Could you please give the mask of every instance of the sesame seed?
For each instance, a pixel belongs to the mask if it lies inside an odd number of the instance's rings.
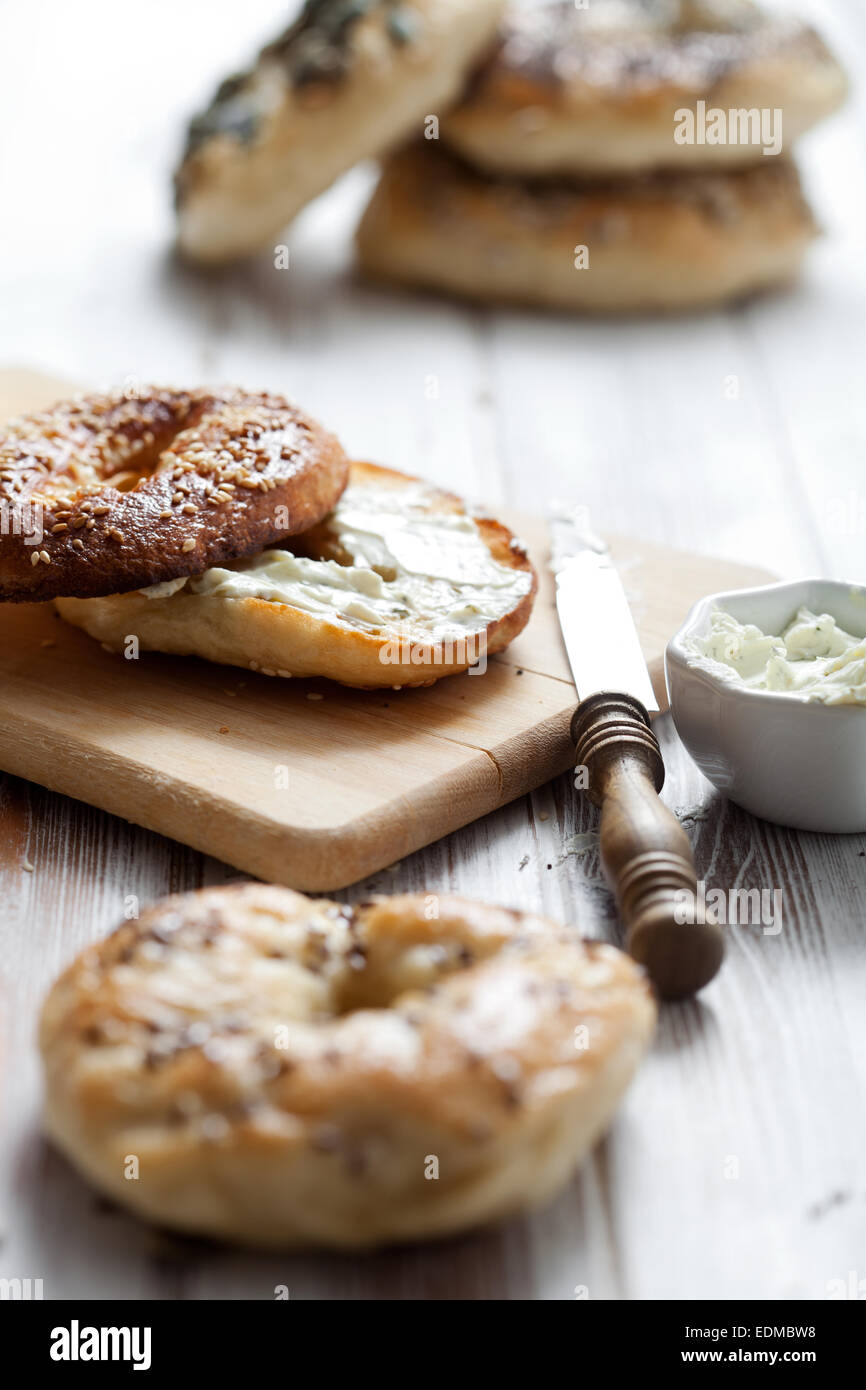
[[[125,538],[123,533],[115,528],[108,528],[108,535],[119,542],[123,542]]]
[[[38,551],[34,551],[31,556],[31,565],[34,566],[38,564],[40,560],[40,554]]]
[[[85,525],[87,517],[82,516],[78,516],[73,520],[72,524],[74,529],[79,529]]]
[[[185,554],[191,551],[195,548],[195,540],[192,538],[185,540],[182,546],[182,550]]]
[[[69,529],[67,524],[64,521],[55,525],[51,529],[51,534],[59,534],[65,532]]]
[[[159,515],[159,519],[167,519],[171,518],[172,514],[171,509],[166,509],[161,511]]]
[[[92,519],[88,519],[86,523],[86,529],[91,530],[95,528],[96,522]]]
[[[75,538],[72,543],[73,547],[76,551],[83,551],[84,548],[82,540]]]
[[[194,514],[197,509],[193,503],[187,503],[182,506],[181,511],[185,514]]]
[[[102,516],[108,514],[110,510],[110,507],[106,505],[101,505],[93,508],[93,516]]]
[[[40,557],[42,561],[46,564],[50,564],[51,560],[50,556],[48,552],[43,549],[40,553]]]

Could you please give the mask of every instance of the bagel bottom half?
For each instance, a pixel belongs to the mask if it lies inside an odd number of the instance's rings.
[[[492,519],[472,516],[458,498],[404,474],[363,462],[351,466],[349,486],[326,520],[279,548],[191,577],[124,594],[91,600],[61,599],[55,604],[63,617],[116,651],[128,651],[133,637],[140,649],[194,655],[276,676],[320,676],[363,688],[429,685],[441,677],[466,670],[507,646],[529,619],[538,582],[525,550],[508,529]]]
[[[356,233],[360,268],[370,276],[485,301],[511,302],[593,313],[676,311],[708,307],[788,282],[796,273],[817,230],[793,164],[777,158],[733,173],[682,174],[666,173],[592,182],[523,182],[486,177],[432,144],[419,142],[390,157]]]
[[[656,1010],[640,968],[621,952],[543,919],[449,896],[379,898],[354,909],[275,887],[247,883],[166,899],[79,956],[51,990],[40,1020],[48,1131],[73,1162],[99,1188],[140,1215],[181,1231],[263,1246],[360,1248],[451,1233],[541,1203],[560,1189],[610,1118],[652,1035]]]

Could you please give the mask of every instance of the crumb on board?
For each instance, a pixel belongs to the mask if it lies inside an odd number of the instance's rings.
[[[530,862],[530,856],[527,854],[525,854],[520,861],[518,865],[518,871],[522,871]]]
[[[25,858],[23,862],[23,868],[24,872],[31,873],[35,872],[35,866],[30,860]]]
[[[229,734],[230,730],[229,726],[225,725],[221,725],[219,728],[219,733],[224,735],[225,734]]]

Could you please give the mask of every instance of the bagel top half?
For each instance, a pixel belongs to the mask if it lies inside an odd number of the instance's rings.
[[[193,121],[176,183],[180,249],[188,258],[205,263],[227,262],[264,249],[305,204],[328,188],[338,176],[361,160],[378,155],[405,136],[421,130],[427,114],[440,112],[458,96],[471,64],[494,35],[505,0],[307,0],[299,17],[284,34],[265,48],[252,69],[224,81],[208,109]]]
[[[337,440],[312,419],[278,395],[234,389],[224,391],[141,388],[133,399],[123,395],[86,395],[10,422],[0,433],[0,600],[37,601],[63,596],[86,597],[117,593],[195,573],[255,551],[313,525],[331,510],[345,487],[349,464]]]
[[[612,174],[670,167],[678,169],[743,164],[762,158],[760,113],[781,111],[781,152],[788,152],[801,134],[841,105],[848,89],[844,70],[814,30],[794,17],[766,14],[750,0],[595,0],[579,10],[571,0],[556,0],[549,4],[508,10],[496,49],[473,76],[463,102],[442,121],[442,137],[479,168],[522,174]],[[675,142],[677,112],[696,109],[699,100],[715,111],[751,113],[740,138],[728,143]]]
[[[56,604],[61,615],[113,650],[123,651],[132,635],[141,649],[191,655],[284,677],[323,677],[361,688],[419,686],[465,670],[506,647],[529,620],[537,586],[535,571],[522,544],[499,521],[471,514],[459,498],[411,476],[367,463],[352,463],[348,487],[331,514],[286,545],[191,578],[130,593],[94,599],[60,599]]]

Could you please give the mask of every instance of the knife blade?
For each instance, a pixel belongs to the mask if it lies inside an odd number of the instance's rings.
[[[574,683],[581,699],[602,691],[611,690],[634,695],[649,713],[657,713],[659,708],[623,585],[610,557],[587,549],[567,558],[556,575],[556,605]]]
[[[627,948],[644,965],[662,998],[686,998],[715,976],[725,951],[722,933],[712,914],[696,915],[696,872],[688,838],[679,821],[659,798],[665,775],[660,747],[650,727],[650,714],[659,710],[624,588],[605,543],[592,533],[585,509],[557,504],[550,513],[551,563],[556,579],[556,605],[565,646],[579,700],[571,725],[576,755],[590,799],[601,809],[601,857],[627,930]]]

